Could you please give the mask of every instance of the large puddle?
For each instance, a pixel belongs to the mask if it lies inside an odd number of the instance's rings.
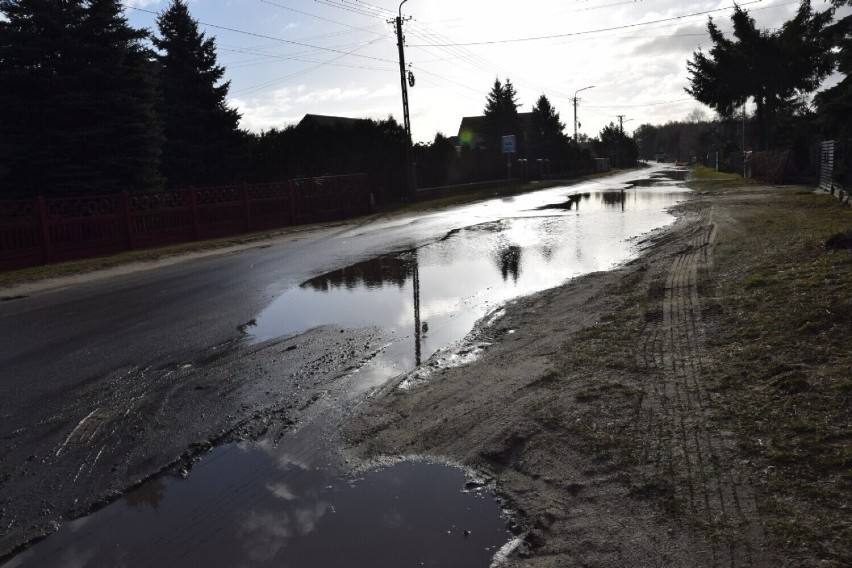
[[[475,322],[509,300],[557,286],[573,276],[610,269],[632,257],[636,251],[630,240],[674,220],[666,209],[681,200],[687,190],[666,178],[654,177],[650,188],[630,189],[649,180],[639,180],[625,189],[557,194],[553,203],[540,204],[523,196],[505,201],[518,206],[510,217],[456,229],[436,242],[417,248],[375,258],[316,277],[282,294],[256,318],[248,332],[256,342],[331,323],[348,327],[379,326],[394,338],[382,353],[360,370],[356,390],[365,390],[417,367],[437,351],[454,345],[469,333]]]
[[[467,477],[460,469],[438,464],[405,461],[352,480],[338,476],[316,441],[325,427],[315,423],[274,444],[267,440],[219,447],[204,457],[185,480],[162,475],[94,514],[63,524],[57,533],[6,563],[4,567],[185,566],[443,566],[486,567],[511,537],[495,498],[485,490],[465,490]],[[493,203],[505,213],[499,220],[473,221],[417,249],[406,249],[319,275],[282,294],[247,329],[251,340],[258,342],[330,323],[350,327],[379,326],[392,338],[385,349],[357,372],[350,398],[420,365],[440,350],[452,351],[480,319],[513,298],[548,289],[578,275],[612,268],[636,255],[632,239],[674,221],[666,209],[684,198],[686,190],[676,182],[681,174],[655,171],[649,177],[595,191],[592,185],[520,196]]]
[[[68,568],[117,566],[126,567],[259,567],[454,566],[463,567],[486,566],[510,537],[496,501],[481,489],[464,490],[466,479],[462,470],[440,464],[402,463],[345,481],[329,471],[313,467],[304,455],[280,453],[266,443],[224,446],[213,451],[194,469],[190,478],[161,477],[126,495],[123,499],[92,515],[64,524],[56,534],[10,561],[3,568],[30,566]]]

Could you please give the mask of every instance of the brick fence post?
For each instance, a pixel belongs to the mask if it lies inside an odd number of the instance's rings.
[[[295,227],[296,223],[296,212],[295,193],[294,184],[293,180],[288,180],[288,190],[290,214],[290,225]]]
[[[200,240],[200,225],[197,202],[197,191],[194,186],[190,186],[188,190],[189,194],[189,200],[192,219],[193,235],[193,240]]]
[[[131,201],[129,193],[126,190],[122,192],[122,201],[126,235],[126,245],[128,250],[132,250],[135,248],[134,243],[133,225],[132,221],[131,206]]]
[[[316,201],[317,185],[317,180],[322,178],[311,177],[310,180],[309,207],[310,213],[310,222],[313,223],[317,222],[317,206]]]
[[[46,202],[43,196],[40,195],[36,198],[37,202],[37,208],[43,243],[44,263],[50,263],[52,260],[52,244],[51,244]]]
[[[251,232],[251,209],[249,191],[249,187],[247,183],[243,182],[241,185],[242,189],[244,210],[245,233]]]

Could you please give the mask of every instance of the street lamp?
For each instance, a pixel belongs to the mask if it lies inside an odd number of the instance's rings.
[[[594,85],[588,86],[575,91],[575,94],[573,98],[574,116],[574,136],[575,144],[578,144],[578,134],[577,129],[578,131],[577,112],[577,100],[578,102],[577,94],[584,90],[590,89],[594,87]]]

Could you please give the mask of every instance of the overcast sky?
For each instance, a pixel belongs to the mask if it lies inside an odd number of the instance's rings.
[[[576,90],[595,85],[579,94],[578,116],[581,132],[595,137],[602,127],[624,115],[624,129],[631,131],[643,123],[657,124],[685,118],[692,110],[703,107],[682,90],[687,86],[686,62],[694,49],[710,47],[705,25],[710,14],[724,31],[729,31],[733,2],[693,0],[408,0],[401,9],[405,17],[406,59],[417,83],[408,91],[413,140],[430,141],[437,131],[455,136],[462,117],[480,115],[495,77],[510,78],[517,88],[522,113],[528,111],[543,92],[560,113],[568,134],[573,134],[573,99]],[[391,115],[403,122],[396,39],[390,19],[398,12],[400,0],[191,0],[189,8],[206,33],[216,38],[219,60],[231,82],[230,103],[242,113],[242,126],[255,132],[296,123],[307,113],[381,119]],[[761,28],[775,28],[794,15],[798,0],[741,0],[740,5],[751,13]],[[155,29],[155,12],[165,9],[169,0],[126,0],[128,19],[133,26]],[[827,9],[827,1],[813,0],[815,9]]]

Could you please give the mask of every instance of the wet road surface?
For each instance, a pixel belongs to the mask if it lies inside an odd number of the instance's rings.
[[[429,368],[460,362],[478,346],[460,344],[476,322],[513,298],[554,286],[573,276],[612,267],[636,254],[629,240],[672,221],[664,209],[685,197],[685,190],[659,167],[578,185],[355,226],[332,227],[309,233],[288,244],[195,261],[0,304],[2,328],[17,330],[0,338],[3,360],[0,424],[4,452],[0,465],[0,554],[39,532],[32,527],[51,522],[70,511],[85,513],[96,499],[111,500],[129,486],[169,465],[188,478],[158,477],[99,512],[64,525],[59,533],[11,561],[11,565],[62,565],[69,550],[91,567],[112,562],[104,554],[119,554],[129,566],[145,566],[134,551],[157,543],[165,565],[186,565],[176,559],[209,565],[234,565],[209,544],[245,536],[234,549],[248,565],[261,565],[303,550],[305,555],[346,539],[340,535],[362,527],[368,535],[354,540],[373,551],[395,548],[380,542],[388,535],[386,507],[378,520],[336,514],[344,504],[359,501],[335,473],[334,426],[358,396],[428,361],[413,378],[428,378]],[[446,522],[428,521],[422,530],[440,537],[398,533],[392,538],[430,543],[467,523],[476,525],[459,547],[429,546],[446,553],[444,560],[419,553],[422,560],[443,565],[469,548],[486,551],[482,566],[509,537],[493,499],[484,499],[492,508],[469,522],[459,513],[447,513]],[[403,464],[363,477],[378,480],[372,502],[398,482],[403,500],[425,493],[448,507],[461,493],[464,475],[443,465]],[[237,486],[244,496],[232,502],[217,498]],[[486,525],[497,522],[497,540],[479,543],[480,535],[496,534]],[[455,482],[438,482],[445,469],[460,475]],[[299,524],[315,510],[315,522]],[[98,543],[114,542],[107,553]],[[158,530],[170,538],[157,541]]]

